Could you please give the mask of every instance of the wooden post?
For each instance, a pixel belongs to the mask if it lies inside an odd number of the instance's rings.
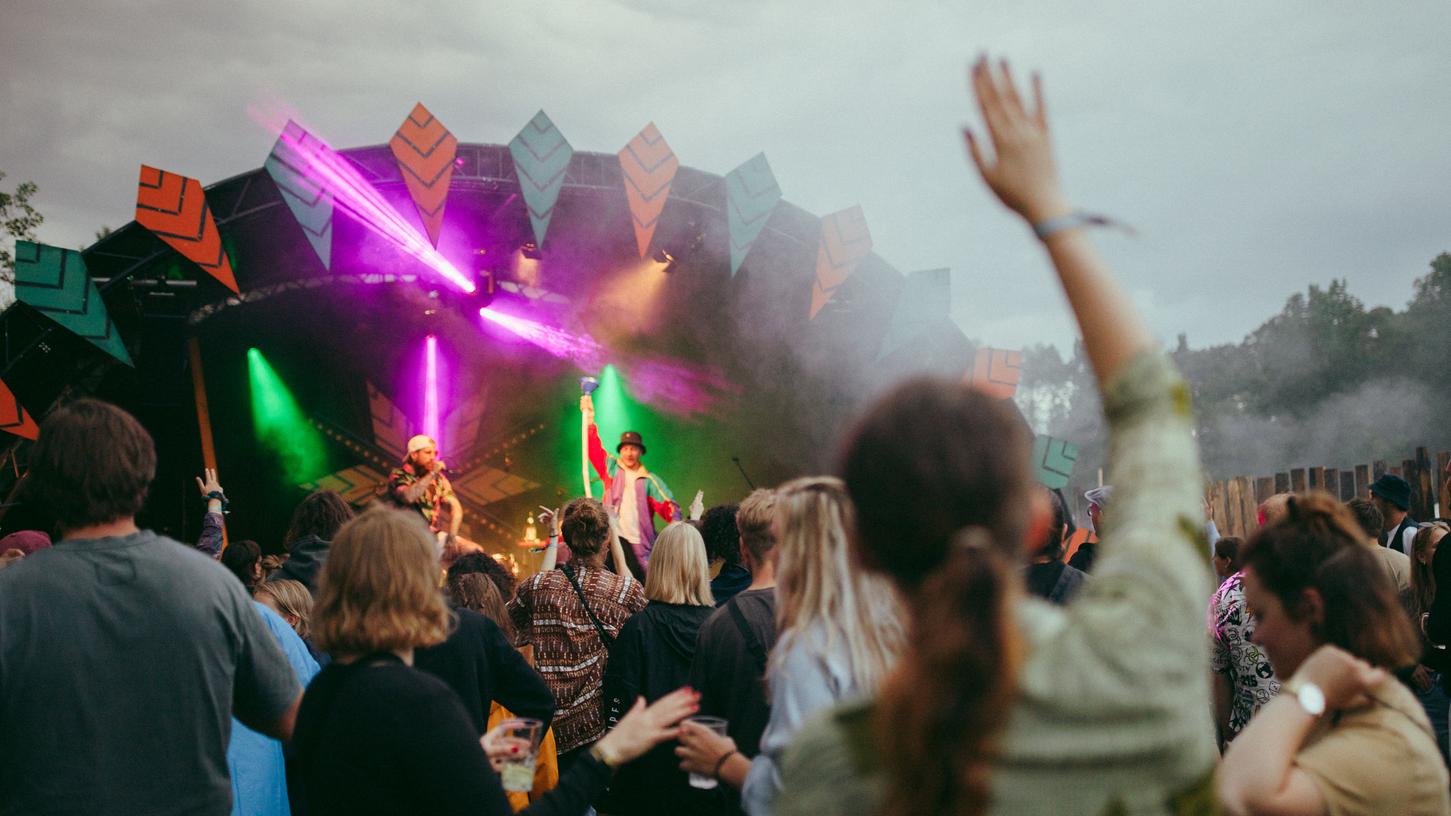
[[[1419,505],[1419,515],[1413,514],[1414,518],[1429,520],[1435,516],[1436,492],[1435,478],[1427,450],[1423,447],[1417,447],[1414,461],[1416,478],[1411,484],[1413,495]]]
[[[1447,469],[1451,464],[1451,452],[1445,451],[1437,453],[1437,472],[1434,478],[1441,515],[1451,513],[1451,492],[1447,488]]]
[[[1349,469],[1340,471],[1340,489],[1339,496],[1342,501],[1348,501],[1356,496],[1356,472],[1352,469]]]
[[[202,456],[204,467],[211,469],[217,469],[217,462],[211,425],[198,337],[193,336],[188,339],[188,350],[198,421]],[[222,545],[224,550],[228,544],[226,528],[224,523],[222,533],[223,538]]]
[[[1210,482],[1208,489],[1208,497],[1212,510],[1212,517],[1217,528],[1224,534],[1229,534],[1223,532],[1231,526],[1228,492],[1232,480],[1226,481],[1216,481]]]
[[[1358,465],[1354,467],[1355,479],[1354,496],[1359,497],[1368,497],[1368,488],[1371,481],[1370,474],[1370,467],[1366,465]]]
[[[1310,490],[1323,490],[1325,482],[1325,469],[1322,467],[1312,467],[1308,469],[1308,479],[1307,488]]]
[[[1331,467],[1323,469],[1323,489],[1333,497],[1340,499],[1340,473],[1338,469]]]
[[[1256,528],[1258,502],[1255,497],[1255,485],[1256,481],[1254,477],[1246,476],[1240,478],[1242,485],[1239,515],[1240,519],[1238,536],[1246,537]]]
[[[1301,493],[1305,491],[1307,487],[1306,470],[1303,468],[1293,468],[1290,472],[1290,480],[1292,492]]]
[[[1275,493],[1275,481],[1273,477],[1260,477],[1255,480],[1255,494],[1256,506],[1269,498]]]
[[[1274,490],[1275,494],[1285,493],[1290,492],[1291,483],[1289,473],[1285,472],[1280,472],[1275,474],[1274,479]]]

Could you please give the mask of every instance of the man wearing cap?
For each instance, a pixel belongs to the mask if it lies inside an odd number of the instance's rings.
[[[447,477],[445,463],[438,457],[436,444],[429,436],[419,434],[412,437],[408,442],[406,459],[401,466],[390,473],[388,484],[390,496],[400,505],[417,510],[442,539],[456,536],[462,524],[462,508]]]
[[[1384,527],[1380,541],[1383,546],[1410,555],[1413,549],[1412,543],[1417,530],[1417,522],[1408,515],[1410,500],[1410,486],[1402,477],[1387,473],[1371,484],[1369,488],[1372,500],[1382,512]]]
[[[683,517],[681,511],[670,490],[660,478],[646,469],[640,459],[647,451],[641,435],[638,431],[624,431],[617,447],[617,455],[610,456],[604,448],[594,421],[594,410],[591,395],[581,396],[580,406],[588,427],[589,460],[606,487],[602,501],[610,512],[618,517],[620,536],[631,571],[641,581],[655,537],[654,515],[658,514],[667,523]]]

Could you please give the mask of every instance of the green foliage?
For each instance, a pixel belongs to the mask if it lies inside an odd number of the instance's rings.
[[[1379,457],[1400,458],[1417,446],[1451,445],[1451,432],[1434,419],[1451,397],[1451,368],[1442,356],[1451,346],[1451,254],[1442,253],[1430,263],[1429,273],[1415,282],[1413,297],[1402,312],[1385,307],[1367,308],[1340,279],[1289,296],[1281,310],[1239,342],[1192,350],[1182,334],[1171,355],[1193,389],[1198,437],[1207,471],[1216,476],[1268,473],[1294,466],[1317,465],[1346,466]],[[1034,428],[1081,444],[1077,482],[1103,465],[1105,440],[1092,385],[1089,369],[1081,348],[1066,362],[1053,347],[1025,349],[1019,403]]]
[[[11,194],[0,189],[0,224],[7,239],[0,243],[0,280],[13,283],[14,277],[14,267],[13,244],[14,240],[36,241],[36,230],[45,218],[29,203],[39,188],[34,182],[22,182]],[[0,181],[4,181],[5,173],[0,171]]]

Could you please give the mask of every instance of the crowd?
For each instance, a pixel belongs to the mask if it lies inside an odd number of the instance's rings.
[[[1025,99],[1005,66],[977,63],[971,75],[987,132],[965,134],[969,152],[987,186],[1039,236],[1080,326],[1109,424],[1109,484],[1089,493],[1091,530],[1078,528],[1063,496],[1034,483],[1030,435],[1011,405],[957,382],[918,378],[878,398],[844,435],[836,474],[798,478],[656,530],[648,507],[615,513],[636,491],[623,476],[605,503],[581,497],[548,514],[542,570],[522,582],[483,552],[449,558],[419,512],[378,506],[357,513],[331,491],[312,493],[294,512],[282,560],[267,564],[256,541],[224,541],[226,493],[214,470],[197,480],[207,511],[199,540],[186,547],[135,525],[157,465],[150,435],[118,407],[80,398],[45,417],[22,495],[55,517],[57,540],[27,530],[0,543],[0,814],[339,813],[752,814],[1451,814],[1446,643],[1451,640],[1451,558],[1436,549],[1448,526],[1409,518],[1408,486],[1388,475],[1347,505],[1318,492],[1274,496],[1260,507],[1260,527],[1245,538],[1220,538],[1206,519],[1188,389],[1094,250],[1058,182],[1039,84]]]

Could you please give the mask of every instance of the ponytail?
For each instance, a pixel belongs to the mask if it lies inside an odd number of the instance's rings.
[[[889,781],[886,816],[972,816],[988,811],[990,766],[1014,696],[1022,649],[1011,613],[1017,565],[993,543],[985,528],[971,526],[956,536],[937,570],[926,576],[910,596],[912,629],[909,649],[883,687],[877,708],[876,734],[882,745]]]

